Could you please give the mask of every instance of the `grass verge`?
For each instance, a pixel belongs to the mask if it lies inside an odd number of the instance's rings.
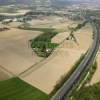
[[[88,66],[84,71],[84,73],[83,73],[78,81],[73,87],[69,94],[69,96],[67,96],[67,100],[74,100],[74,97],[78,91],[79,91],[87,85],[85,84],[87,84],[91,81],[92,77],[94,74],[97,68],[97,62],[95,61],[96,62],[92,63],[89,65]],[[79,99],[78,98],[78,100],[79,100]],[[89,100],[90,100],[90,99],[89,98]]]
[[[100,82],[96,84],[95,84],[92,86],[85,87],[80,90],[74,94],[74,98],[71,100],[100,100]]]

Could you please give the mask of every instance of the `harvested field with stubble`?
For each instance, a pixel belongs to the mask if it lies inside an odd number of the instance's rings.
[[[38,57],[33,51],[32,53],[32,50],[29,44],[29,40],[34,38],[40,34],[41,34],[41,32],[22,30],[17,29],[13,28],[9,29],[11,30],[0,32],[0,65],[7,69],[8,70],[9,70],[16,75],[17,75],[22,72],[26,69],[38,62],[43,58]]]

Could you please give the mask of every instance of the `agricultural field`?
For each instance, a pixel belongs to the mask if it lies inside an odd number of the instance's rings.
[[[0,6],[0,15],[10,16],[23,15],[29,11],[31,10],[25,9],[20,9],[19,7],[11,6]]]
[[[32,50],[30,46],[30,44],[29,40],[34,38],[41,34],[41,32],[31,31],[25,30],[21,30],[14,28],[10,28],[10,30],[0,32],[0,48],[1,46],[0,51],[0,65],[7,69],[8,70],[9,70],[16,75],[17,75],[22,72],[26,69],[38,62],[43,58],[38,57]]]
[[[0,14],[3,13],[16,13],[17,11],[17,9],[13,8],[15,9],[13,9],[9,7],[0,6]]]
[[[70,31],[70,27],[75,27],[81,22],[74,21],[67,19],[57,17],[56,19],[54,16],[55,21],[49,19],[53,19],[53,15],[52,17],[47,16],[49,17],[45,20],[45,17],[43,21],[39,19],[34,20],[33,19],[31,23],[28,22],[25,27],[28,25],[31,27],[28,29],[20,29],[19,26],[23,25],[23,23],[13,22],[8,25],[7,26],[11,29],[6,31],[0,32],[0,44],[1,48],[0,59],[0,63],[3,67],[7,69],[16,75],[20,75],[19,77],[26,82],[38,88],[48,94],[54,89],[54,87],[61,77],[68,72],[75,62],[80,58],[81,54],[85,53],[89,46],[91,45],[92,41],[92,31],[90,26],[88,25],[83,28],[75,33],[75,36],[77,40],[77,43],[76,43],[72,40],[66,40],[66,39],[69,35]],[[50,40],[49,41],[50,43],[59,44],[59,46],[57,46],[53,52],[49,57],[44,60],[41,57],[37,56],[35,52],[33,52],[32,47],[31,49],[29,40],[33,40],[37,41],[38,39],[44,41],[44,37],[46,38],[46,42],[48,42],[48,36],[49,36]],[[56,35],[51,36],[51,29],[56,29],[54,30],[58,32]],[[40,25],[39,26],[39,21],[40,21]],[[50,33],[48,31],[49,29]],[[88,43],[85,42],[88,41]],[[48,34],[50,35],[46,35],[47,34]],[[42,62],[40,61],[43,60]],[[47,28],[46,26],[47,24]]]
[[[28,84],[18,78],[11,78],[11,79],[3,81],[0,81],[0,91],[1,89],[0,94],[0,100],[49,100],[49,96],[46,94],[40,91],[39,89],[35,88]]]
[[[93,4],[89,2],[91,0],[73,0],[69,1],[65,0],[25,0],[0,0],[0,100],[50,100],[51,98],[59,89],[74,71],[80,63],[84,57],[89,57],[88,55],[86,56],[85,55],[91,46],[93,42],[95,32],[92,21],[100,25],[100,8],[96,3],[95,7],[93,2]],[[76,88],[73,83],[72,94],[68,98],[68,100],[100,100],[100,66],[100,52],[99,52],[93,65],[90,63],[89,68],[84,69],[83,74],[79,72],[76,76],[79,74],[82,74],[82,77],[77,81]],[[82,62],[83,65],[89,62]],[[6,3],[6,1],[8,5],[2,5]],[[81,79],[83,81],[80,83]],[[95,0],[93,1],[98,1],[99,0]],[[88,1],[87,3],[84,2]],[[88,68],[88,63],[87,66]]]

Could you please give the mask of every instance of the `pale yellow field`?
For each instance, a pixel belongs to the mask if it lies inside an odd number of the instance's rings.
[[[34,20],[27,22],[30,23],[32,27],[39,27],[48,26],[46,25],[51,23],[52,22],[46,19],[42,20],[44,19],[32,19]]]
[[[14,13],[11,13],[7,12],[9,13],[5,12],[0,12],[0,15],[4,15],[7,16],[5,15],[10,16],[14,16],[23,15],[28,12],[30,11],[28,10],[18,10],[18,11]]]
[[[61,32],[58,34],[53,38],[52,39],[52,43],[58,43],[58,44],[62,42],[63,40],[69,36],[69,32]]]
[[[75,46],[76,48],[74,48],[78,50],[78,49],[85,50],[86,51],[89,48],[89,46],[91,46],[93,40],[92,40],[92,32],[93,30],[92,30],[92,27],[90,25],[87,25],[85,27],[79,30],[77,32],[74,33],[75,36],[77,40],[77,43],[76,44],[74,43],[74,45],[77,45]],[[57,36],[56,36],[52,40],[53,43],[60,43],[63,40],[68,37],[70,33],[70,31],[62,32],[58,34]],[[67,44],[72,43],[72,41],[67,41],[67,42],[70,42]],[[69,27],[73,25],[69,24]],[[67,25],[68,23],[66,25]],[[76,26],[75,24],[74,24]],[[61,25],[60,25],[61,26]],[[73,45],[73,44],[72,44]]]
[[[93,33],[91,32],[93,31],[91,26],[90,25],[86,25],[86,26],[77,32],[75,34],[76,37],[79,45],[79,49],[86,50],[90,47],[93,41],[92,36]]]
[[[0,32],[0,65],[4,66],[4,67],[12,72],[17,75],[18,74],[20,73],[31,66],[32,65],[33,65],[37,62],[41,60],[42,59],[35,54],[33,53],[32,55],[32,50],[29,45],[29,40],[33,38],[34,38],[40,34],[41,34],[41,32],[37,32],[29,31],[21,30],[13,28],[9,29],[11,30]]]
[[[8,24],[9,26],[9,27],[13,28],[17,28],[19,26],[23,24],[20,22],[13,22]]]
[[[49,16],[51,17],[41,17],[41,19],[32,19],[34,20],[27,22],[29,23],[33,26],[31,27],[40,27],[45,28],[46,27],[60,29],[67,29],[67,24],[70,25],[68,24],[73,22],[69,21],[67,20],[69,19],[65,20],[61,17],[53,16]]]

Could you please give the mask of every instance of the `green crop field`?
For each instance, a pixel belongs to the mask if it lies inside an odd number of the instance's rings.
[[[2,81],[0,81],[0,100],[49,100],[49,96],[46,94],[37,89],[26,83],[18,78],[13,78],[8,80]]]

